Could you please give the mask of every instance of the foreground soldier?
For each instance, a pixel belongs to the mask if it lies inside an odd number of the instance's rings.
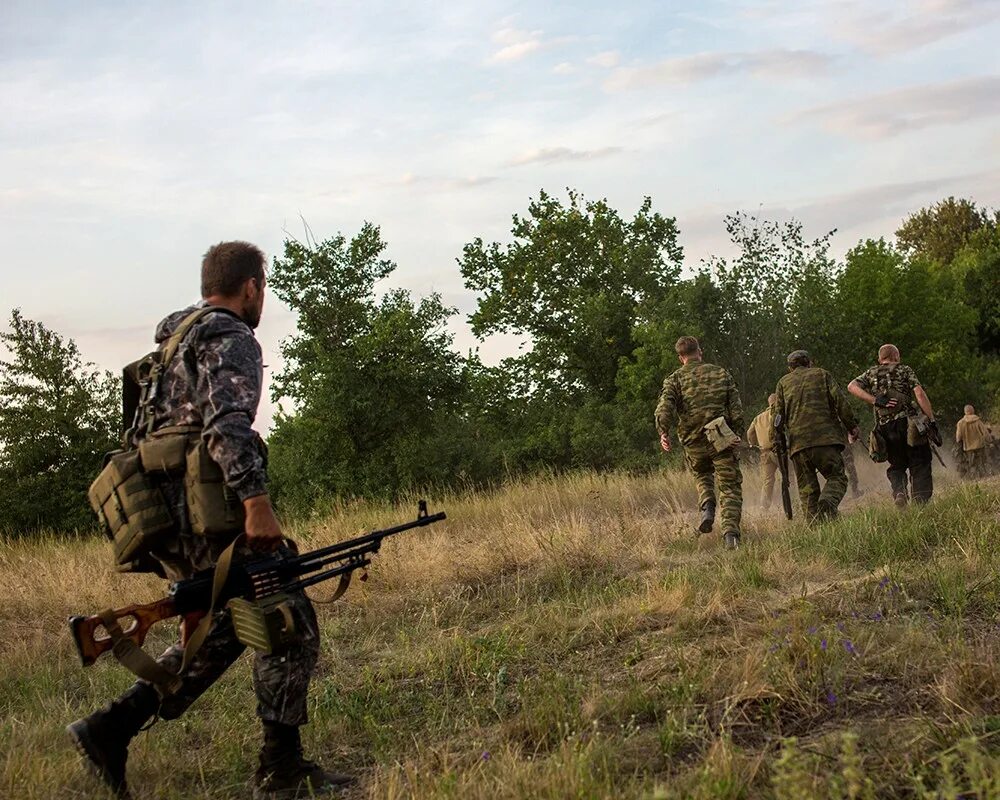
[[[934,414],[930,401],[913,370],[900,362],[900,352],[893,344],[885,344],[878,351],[878,365],[871,367],[848,384],[848,391],[873,407],[875,416],[875,436],[884,440],[888,464],[887,473],[896,506],[905,506],[908,500],[908,482],[912,485],[912,500],[918,503],[927,503],[933,494],[932,453],[930,442],[918,433],[916,422],[918,414],[922,412],[930,424],[934,424]]]
[[[768,398],[768,407],[755,417],[748,429],[747,436],[748,444],[759,449],[760,453],[760,473],[762,485],[761,496],[761,505],[764,510],[769,510],[772,500],[776,474],[779,467],[778,460],[773,448],[774,419],[773,406],[777,396],[772,393]]]
[[[971,405],[965,405],[963,418],[959,420],[956,426],[955,441],[964,457],[965,476],[973,480],[984,477],[990,472],[988,459],[992,436],[988,427],[975,412],[975,408]]]
[[[774,411],[776,418],[780,418],[781,431],[787,436],[788,452],[794,465],[801,503],[808,522],[835,517],[840,503],[847,491],[848,483],[842,451],[844,447],[844,429],[848,429],[850,442],[859,434],[857,422],[844,394],[835,384],[829,372],[814,366],[808,353],[802,349],[789,354],[787,361],[789,371],[777,384]],[[816,473],[823,476],[825,483],[821,490]]]
[[[729,372],[721,367],[703,362],[699,343],[694,337],[684,336],[677,341],[675,348],[682,366],[665,379],[655,414],[655,420],[663,451],[671,451],[670,431],[676,423],[679,438],[684,448],[686,462],[696,479],[702,516],[698,529],[702,534],[713,530],[716,512],[715,478],[718,476],[724,544],[728,550],[739,546],[742,503],[742,479],[735,448],[744,429],[743,413],[738,391]],[[730,430],[721,434],[730,438],[724,443],[717,432],[720,417]]]
[[[260,321],[264,297],[264,254],[246,242],[226,242],[210,248],[202,261],[202,302],[166,317],[155,332],[161,351],[172,332],[199,307],[215,307],[194,322],[167,368],[151,406],[150,434],[177,426],[200,434],[210,456],[220,469],[227,488],[242,502],[247,548],[237,549],[237,557],[284,548],[282,530],[272,510],[267,492],[265,463],[261,443],[251,427],[260,400],[263,369],[261,351],[252,331]],[[298,728],[305,723],[308,686],[319,654],[319,633],[314,609],[302,590],[288,594],[287,604],[296,631],[286,650],[272,655],[256,654],[253,667],[253,683],[265,738],[254,780],[254,798],[287,798],[312,796],[349,781],[346,777],[333,775],[303,758]],[[68,732],[97,775],[121,797],[130,797],[126,783],[127,749],[132,738],[156,715],[167,720],[179,718],[243,652],[245,646],[237,639],[229,613],[217,612],[204,643],[185,670],[181,670],[184,650],[180,642],[167,649],[157,661],[180,678],[180,689],[168,692],[141,679],[107,707],[69,725]],[[162,485],[173,511],[175,529],[152,554],[172,581],[190,576],[197,571],[211,567],[240,531],[224,536],[197,535],[192,531],[182,475]],[[182,639],[191,630],[186,619]]]

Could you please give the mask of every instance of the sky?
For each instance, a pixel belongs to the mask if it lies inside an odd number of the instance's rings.
[[[385,283],[423,294],[435,290],[460,311],[453,325],[458,349],[477,348],[490,364],[515,349],[510,339],[474,340],[464,320],[476,305],[455,263],[467,241],[508,241],[511,220],[541,189],[564,196],[568,186],[631,215],[648,195],[657,211],[677,219],[688,266],[727,250],[724,215],[739,210],[802,221],[810,237],[837,228],[833,249],[842,254],[864,236],[890,236],[905,215],[952,194],[1000,207],[1000,2],[993,0],[682,2],[643,0],[608,2],[260,2],[60,2],[4,0],[0,8],[0,325],[13,307],[76,340],[85,358],[113,371],[149,350],[155,322],[198,298],[200,256],[213,242],[245,238],[274,256],[288,234],[301,239],[304,219],[317,237],[352,236],[366,220],[379,225],[398,269]],[[278,342],[294,331],[294,316],[271,296],[259,334],[269,375],[280,369]],[[275,408],[268,398],[257,423],[266,430]]]

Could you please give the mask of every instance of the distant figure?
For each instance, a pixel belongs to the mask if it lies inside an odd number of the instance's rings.
[[[964,408],[965,416],[959,420],[956,426],[955,439],[964,456],[965,476],[971,479],[978,479],[986,476],[989,471],[988,457],[992,438],[991,432],[985,422],[976,414],[974,406],[967,404]]]
[[[776,473],[779,466],[777,457],[774,452],[773,447],[774,420],[773,405],[777,396],[772,393],[768,398],[768,407],[756,416],[748,429],[747,436],[749,445],[758,448],[760,452],[760,474],[762,483],[761,498],[761,505],[764,510],[769,509],[772,501]]]
[[[875,436],[884,440],[888,464],[887,474],[896,506],[904,507],[910,495],[916,503],[927,503],[933,494],[932,453],[930,442],[917,431],[916,420],[921,411],[931,424],[934,420],[933,408],[913,369],[900,363],[900,352],[893,344],[885,344],[878,351],[878,365],[871,367],[849,384],[848,389],[853,395],[873,406],[875,418]]]
[[[774,414],[781,419],[781,429],[787,437],[789,455],[794,465],[801,504],[809,522],[833,518],[848,488],[843,456],[845,427],[849,432],[850,441],[855,440],[859,432],[857,422],[844,394],[828,371],[814,366],[807,351],[798,350],[788,354],[787,363],[789,372],[777,382]],[[817,474],[822,475],[826,482],[821,489]]]
[[[842,453],[846,473],[848,477],[851,494],[853,499],[857,499],[861,497],[863,493],[860,488],[860,484],[853,449],[853,444],[850,440],[849,432],[845,431],[845,443]]]
[[[698,529],[699,533],[709,533],[713,529],[716,511],[715,477],[718,476],[722,515],[723,538],[726,549],[735,549],[739,546],[742,505],[742,479],[735,447],[744,431],[744,418],[738,390],[730,373],[721,367],[703,362],[703,355],[697,338],[683,335],[674,346],[682,366],[665,379],[655,414],[655,419],[662,449],[669,452],[671,448],[670,431],[676,425],[679,438],[684,448],[686,462],[696,479],[702,516]],[[715,444],[720,418],[732,434],[728,443]]]

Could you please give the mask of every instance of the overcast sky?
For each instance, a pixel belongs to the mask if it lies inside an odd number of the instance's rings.
[[[677,217],[689,264],[725,248],[724,214],[740,209],[801,218],[810,236],[836,227],[839,253],[866,235],[890,235],[905,214],[952,193],[1000,206],[1000,2],[993,0],[718,2],[311,2],[59,2],[2,0],[0,21],[0,316],[15,306],[78,341],[85,357],[113,370],[148,350],[156,320],[197,298],[199,258],[210,243],[245,238],[275,254],[287,229],[299,235],[301,214],[319,238],[356,231],[365,219],[380,225],[398,269],[389,284],[440,292],[465,315],[475,307],[454,262],[471,238],[506,239],[511,219],[541,188],[560,194],[568,185],[631,214],[648,194],[659,212]],[[290,313],[271,302],[259,333],[269,367],[277,368],[277,342],[295,328]],[[509,344],[498,340],[481,347],[487,361],[504,354]],[[464,350],[477,344],[459,320],[456,343]],[[273,411],[268,402],[259,421],[265,428]]]

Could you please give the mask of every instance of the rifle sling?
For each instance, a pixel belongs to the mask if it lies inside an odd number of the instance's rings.
[[[330,597],[320,600],[311,597],[309,598],[313,603],[324,604],[329,604],[334,602],[344,595],[350,585],[353,572],[347,572],[340,575],[340,580],[336,589]]]
[[[198,624],[185,645],[180,669],[176,674],[167,669],[150,656],[134,641],[125,635],[111,608],[98,615],[113,643],[112,653],[121,664],[138,677],[151,683],[162,698],[173,695],[182,687],[182,676],[207,638],[212,625],[216,604],[226,583],[237,544],[245,537],[242,533],[222,553],[214,570],[211,601],[208,611]]]

